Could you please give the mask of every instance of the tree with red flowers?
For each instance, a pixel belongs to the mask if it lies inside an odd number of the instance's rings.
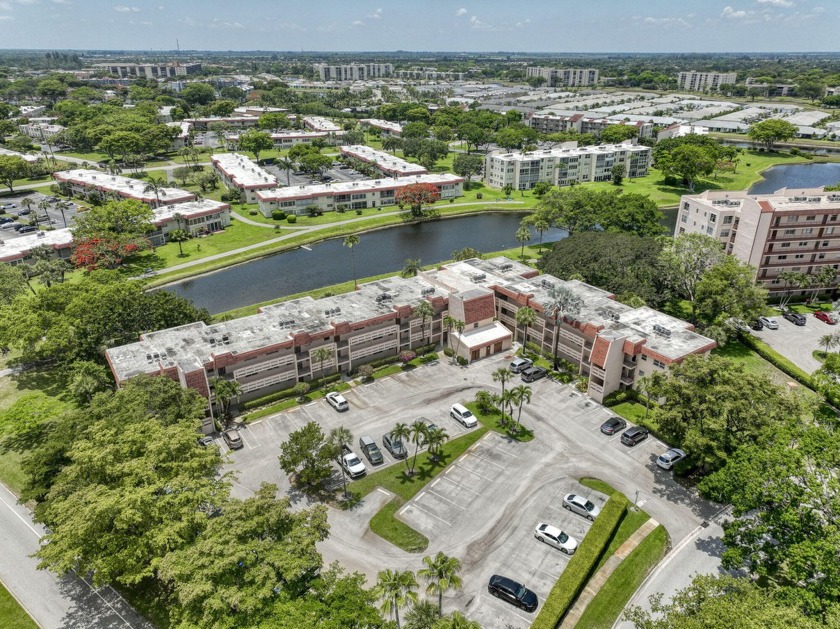
[[[149,243],[143,242],[123,241],[117,238],[90,238],[76,243],[71,260],[76,267],[90,271],[98,269],[113,269],[121,265],[124,259],[146,248]]]
[[[437,187],[432,184],[422,183],[418,183],[405,186],[396,191],[395,198],[397,204],[401,207],[409,206],[410,212],[410,217],[412,220],[430,216],[433,208],[428,208],[424,211],[423,205],[430,206],[440,199],[440,193]]]
[[[135,200],[111,201],[79,214],[72,230],[75,244],[75,249],[72,260],[76,266],[87,270],[116,268],[128,257],[149,247],[150,243],[145,234],[155,229],[154,213],[147,205]]]

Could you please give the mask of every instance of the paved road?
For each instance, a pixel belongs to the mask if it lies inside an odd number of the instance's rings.
[[[834,333],[839,327],[835,325],[829,325],[817,319],[811,314],[806,315],[806,326],[797,326],[783,318],[780,313],[772,315],[779,323],[779,330],[770,330],[765,328],[761,331],[755,331],[751,333],[810,374],[821,367],[821,363],[813,357],[812,351],[820,349],[819,340],[821,336]]]
[[[18,503],[16,498],[5,486],[0,485],[0,553],[0,581],[18,600],[41,628],[48,629],[151,629],[151,625],[134,610],[110,587],[95,589],[87,581],[71,573],[59,578],[49,572],[37,569],[38,561],[29,555],[37,551],[44,528],[33,522],[29,511]]]

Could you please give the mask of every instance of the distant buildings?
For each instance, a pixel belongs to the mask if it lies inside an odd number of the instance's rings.
[[[342,127],[339,125],[326,118],[315,116],[307,116],[303,118],[303,125],[314,131],[330,133],[336,133],[342,131]]]
[[[41,158],[40,155],[25,154],[2,147],[0,147],[0,156],[7,156],[18,157],[31,164],[37,162]]]
[[[302,215],[307,213],[309,206],[316,206],[320,212],[334,211],[343,208],[352,210],[387,206],[396,204],[396,192],[401,188],[418,183],[431,184],[437,188],[441,199],[451,199],[463,195],[463,178],[447,173],[441,174],[423,174],[418,176],[309,185],[293,186],[258,191],[256,195],[260,211],[265,217],[270,217],[273,211],[281,210],[288,214]]]
[[[393,64],[387,63],[371,63],[361,64],[331,65],[330,64],[314,64],[314,69],[318,74],[320,81],[361,81],[389,77],[393,74]]]
[[[200,73],[202,68],[201,63],[191,63],[169,62],[167,63],[142,64],[134,63],[106,63],[94,64],[93,68],[102,69],[121,78],[145,78],[154,79],[188,75]]]
[[[378,119],[362,119],[359,121],[362,126],[371,127],[375,129],[378,129],[383,137],[392,136],[399,137],[402,132],[402,126],[399,122],[395,122]]]
[[[598,85],[599,79],[599,70],[588,68],[570,68],[562,69],[546,67],[528,67],[526,71],[527,77],[542,77],[546,80],[545,87],[585,87]]]
[[[340,142],[344,132],[324,132],[310,131],[285,130],[270,133],[274,146],[278,149],[286,149],[298,144],[310,144],[314,141],[321,140],[328,144],[332,144]],[[225,134],[226,139],[234,143],[238,143],[240,136],[238,133]]]
[[[14,265],[22,263],[30,256],[33,248],[43,245],[48,245],[55,251],[54,256],[66,259],[71,256],[73,237],[69,228],[63,228],[47,231],[38,231],[13,238],[0,240],[0,262],[8,263]]]
[[[678,76],[678,87],[680,90],[693,91],[707,91],[719,89],[722,85],[735,84],[737,79],[737,74],[734,72],[729,73],[707,72],[687,71],[689,72],[680,72]]]
[[[563,146],[557,148],[525,152],[492,151],[485,157],[484,180],[490,187],[503,188],[509,185],[515,190],[529,190],[539,181],[545,181],[558,186],[566,186],[578,183],[611,180],[612,168],[617,164],[624,166],[624,176],[628,178],[642,177],[648,173],[651,161],[651,149],[646,146],[635,145],[629,142],[621,144],[579,147]]]
[[[612,125],[620,124],[635,127],[638,132],[638,137],[652,137],[654,124],[646,121],[627,121],[601,117],[590,116],[580,113],[569,115],[533,113],[525,122],[532,128],[544,134],[566,132],[588,133],[598,137],[602,131]]]
[[[413,68],[405,70],[399,70],[395,72],[396,76],[402,79],[419,80],[464,81],[467,77],[467,73],[463,72],[447,71],[438,71],[434,68]]]
[[[709,131],[708,127],[696,125],[678,123],[670,125],[660,130],[657,134],[657,141],[670,138],[683,137],[687,135],[707,135]]]
[[[782,291],[786,286],[779,276],[786,271],[815,275],[827,265],[840,274],[840,192],[825,192],[822,188],[793,190],[784,188],[771,194],[751,195],[744,191],[708,191],[695,195],[685,195],[681,198],[675,236],[686,233],[706,234],[719,240],[724,251],[757,268],[757,280],[771,291]],[[821,288],[830,289],[834,287],[836,281]]]

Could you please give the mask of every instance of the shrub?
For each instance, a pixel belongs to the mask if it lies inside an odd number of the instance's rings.
[[[434,362],[439,359],[437,353],[430,353],[420,357],[420,362],[424,364],[428,364]]]
[[[607,407],[610,407],[627,402],[635,402],[639,400],[639,393],[633,389],[628,389],[624,390],[621,390],[611,393],[604,398],[603,405]]]
[[[271,216],[273,220],[282,220],[286,219],[286,212],[285,212],[281,210],[274,210],[271,212]]]
[[[616,492],[611,496],[594,522],[550,592],[539,614],[532,625],[532,629],[555,629],[586,584],[625,514],[629,503],[623,495]]]
[[[453,198],[449,200],[450,204],[453,204],[455,200],[454,198]]]
[[[673,474],[677,477],[689,477],[698,467],[697,465],[689,456],[679,461],[672,466]]]
[[[250,210],[249,211],[249,215],[254,216],[255,216],[258,214],[258,210],[254,209]]]
[[[374,369],[370,364],[366,364],[360,366],[357,370],[358,376],[367,381],[371,379],[374,373]]]
[[[338,204],[336,208],[336,212],[340,214],[341,214],[345,213],[346,209],[346,205],[342,204]]]
[[[360,208],[359,208],[355,210],[355,213],[360,216],[363,214],[363,210]]]
[[[288,215],[286,219],[289,224],[293,224],[296,223],[297,219],[297,216],[295,215]]]
[[[400,361],[406,364],[415,359],[418,355],[413,351],[407,350],[400,353],[398,357]]]
[[[467,365],[469,361],[465,358],[462,356],[457,356],[456,360],[459,365],[461,366],[465,366]]]
[[[401,356],[396,355],[394,356],[390,356],[375,360],[368,363],[373,369],[377,369],[381,367],[393,364],[399,361]]]
[[[443,349],[445,356],[450,357],[454,356],[454,350],[451,348],[447,347]]]
[[[230,194],[226,193],[222,193],[220,196],[220,200],[223,202],[230,202],[233,200]]]
[[[476,193],[476,199],[479,200],[483,199],[483,195],[481,192],[477,192],[479,193]]]

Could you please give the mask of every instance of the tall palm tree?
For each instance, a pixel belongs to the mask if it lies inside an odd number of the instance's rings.
[[[414,308],[414,315],[421,317],[421,328],[423,335],[422,339],[424,346],[426,343],[426,331],[425,322],[427,318],[431,320],[435,314],[435,310],[431,303],[424,299]]]
[[[231,412],[231,401],[238,398],[242,393],[241,385],[235,380],[228,380],[220,377],[216,377],[209,381],[215,392],[216,398],[218,402],[226,425],[232,420]]]
[[[381,610],[387,614],[393,612],[398,629],[401,627],[399,615],[399,609],[417,601],[417,592],[415,591],[418,586],[414,573],[408,570],[404,571],[383,570],[378,573],[377,582],[373,589],[373,594],[381,603]]]
[[[404,448],[408,444],[411,438],[411,429],[405,423],[398,422],[390,432],[392,439],[397,439],[402,443]],[[408,459],[407,455],[404,459],[407,473],[410,473],[408,465]]]
[[[406,629],[432,629],[438,627],[437,623],[440,622],[437,604],[428,600],[420,600],[414,604],[411,608],[405,615]]]
[[[507,406],[508,410],[508,416],[511,423],[513,422],[513,408],[516,403],[516,395],[514,390],[509,389],[503,393],[500,398],[502,406],[503,418],[503,423],[507,423],[504,417],[504,410]]]
[[[417,275],[422,269],[421,259],[413,259],[409,258],[405,260],[403,268],[400,275],[405,278],[412,277],[416,277]]]
[[[348,497],[347,488],[347,483],[346,474],[344,468],[341,464],[341,458],[343,447],[348,446],[352,443],[353,436],[350,430],[343,426],[331,430],[327,437],[327,443],[334,453],[335,458],[342,475],[343,485],[343,492],[345,499]]]
[[[68,202],[64,201],[60,201],[56,203],[56,208],[60,211],[62,218],[64,227],[67,228],[67,222],[65,212],[70,206]]]
[[[157,201],[156,206],[160,205],[160,199],[161,195],[165,196],[165,190],[167,182],[163,177],[149,177],[148,181],[144,189],[144,193],[149,192],[153,192]]]
[[[323,378],[323,368],[324,362],[332,356],[332,352],[329,348],[321,346],[314,350],[311,354],[311,359],[318,362],[319,366],[319,372]]]
[[[658,398],[666,379],[662,373],[654,371],[647,376],[641,378],[638,382],[637,389],[643,392],[645,396],[645,419],[647,419],[650,405],[651,398]]]
[[[531,307],[526,306],[517,310],[515,317],[518,331],[519,326],[523,326],[523,340],[522,345],[525,346],[527,342],[527,331],[530,326],[533,325],[537,317],[536,313]]]
[[[442,322],[447,331],[447,345],[451,348],[451,335],[456,319],[448,314],[443,317]]]
[[[171,242],[177,242],[179,249],[179,257],[183,257],[182,243],[190,239],[190,236],[188,232],[182,229],[175,229],[167,234],[167,240]]]
[[[443,629],[481,629],[481,626],[478,622],[470,620],[464,616],[461,612],[454,610],[447,618],[443,627]]]
[[[553,366],[556,371],[558,365],[557,357],[559,340],[559,328],[561,324],[566,316],[574,316],[578,314],[582,306],[582,299],[567,287],[552,287],[548,290],[549,298],[549,303],[544,311],[552,313],[554,329],[553,330]]]
[[[294,167],[294,161],[286,157],[279,157],[275,162],[279,169],[284,170],[286,174],[287,186],[290,186],[290,172]]]
[[[827,334],[820,337],[818,343],[820,347],[824,348],[824,352],[827,354],[832,348],[836,346],[838,339],[832,334]]]
[[[412,462],[411,467],[409,471],[409,475],[413,475],[414,473],[419,448],[427,442],[428,436],[428,431],[427,424],[419,420],[415,420],[409,428],[411,441],[415,444],[415,451]]]
[[[525,244],[531,240],[531,234],[530,230],[527,226],[521,225],[515,233],[515,237],[516,241],[522,243],[521,248],[521,252],[520,257],[524,259],[524,248]]]
[[[532,389],[526,385],[519,385],[512,390],[513,403],[518,406],[517,422],[517,429],[521,429],[521,414],[523,405],[530,403],[532,396]]]
[[[351,253],[352,266],[352,270],[354,281],[354,288],[358,291],[358,285],[356,275],[355,259],[355,255],[353,250],[355,246],[359,244],[360,240],[359,236],[352,234],[345,237],[342,244],[350,249]]]
[[[457,358],[460,347],[461,341],[461,336],[466,326],[465,322],[460,320],[456,319],[453,324],[454,328],[457,333],[456,338],[456,347],[454,351]]]
[[[439,551],[434,558],[429,556],[423,557],[424,568],[420,569],[417,574],[420,578],[427,582],[426,594],[438,594],[438,615],[442,617],[442,599],[443,593],[452,589],[460,589],[462,584],[458,573],[461,567],[460,561],[456,558],[450,557]]]
[[[502,367],[495,370],[492,374],[493,381],[501,383],[501,390],[502,409],[502,414],[504,417],[504,406],[505,384],[513,379],[514,375],[509,368]]]
[[[442,447],[449,437],[447,433],[441,428],[436,428],[427,432],[426,441],[430,455],[434,460],[438,460],[440,456]]]

